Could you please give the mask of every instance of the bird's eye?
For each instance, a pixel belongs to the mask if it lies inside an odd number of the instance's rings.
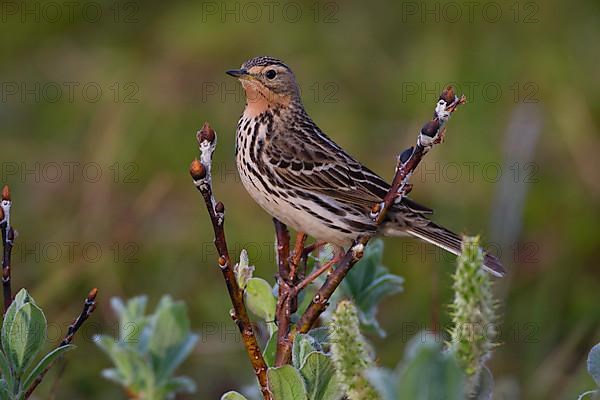
[[[272,70],[268,70],[265,75],[270,80],[275,78],[277,74],[276,71],[271,69]]]

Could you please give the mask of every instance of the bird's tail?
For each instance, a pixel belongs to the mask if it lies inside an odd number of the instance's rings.
[[[399,229],[386,229],[385,234],[392,236],[398,236],[406,233],[421,239],[437,246],[456,255],[461,254],[462,241],[461,237],[451,231],[426,219],[427,223],[419,226],[406,226]],[[490,273],[498,277],[504,276],[506,272],[502,264],[498,258],[488,252],[484,252],[484,268]]]

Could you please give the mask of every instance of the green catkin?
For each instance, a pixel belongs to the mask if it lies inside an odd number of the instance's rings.
[[[332,317],[330,325],[330,336],[332,356],[338,380],[348,399],[353,400],[376,400],[380,399],[377,393],[364,376],[364,371],[375,365],[367,349],[367,345],[359,329],[359,321],[355,307],[350,301],[344,300],[339,303]]]
[[[467,376],[468,380],[467,392],[473,392],[478,381],[481,370],[495,345],[493,342],[496,332],[494,325],[495,319],[495,306],[492,293],[489,274],[482,269],[483,261],[483,253],[479,245],[479,237],[463,237],[462,253],[458,258],[458,266],[453,277],[454,301],[451,307],[453,326],[450,333],[451,337],[450,347]]]

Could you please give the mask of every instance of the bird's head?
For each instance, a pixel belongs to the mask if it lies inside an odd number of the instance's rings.
[[[293,73],[289,67],[280,60],[270,57],[261,56],[253,58],[247,61],[238,69],[226,71],[227,74],[236,78],[240,81],[245,91],[249,106],[253,105],[260,108],[270,106],[280,105],[285,106],[295,101],[299,101],[300,97],[299,90]]]

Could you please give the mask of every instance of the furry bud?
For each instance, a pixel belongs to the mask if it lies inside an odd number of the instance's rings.
[[[198,160],[196,159],[191,162],[190,169],[189,168],[190,174],[195,181],[205,178],[206,174],[206,170],[202,163]]]
[[[205,122],[201,130],[197,132],[197,137],[198,143],[201,143],[206,140],[210,143],[213,143],[216,137],[215,131],[211,128],[209,123]]]

